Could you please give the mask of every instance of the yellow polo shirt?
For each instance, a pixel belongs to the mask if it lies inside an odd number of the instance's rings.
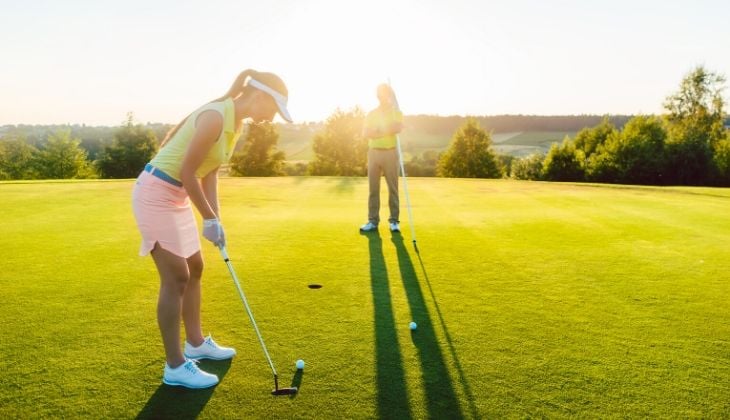
[[[383,131],[387,130],[393,123],[402,123],[403,119],[403,115],[401,111],[397,109],[383,109],[379,107],[368,113],[365,119],[365,127],[373,129],[379,129]],[[395,148],[397,140],[395,134],[394,134],[376,138],[369,139],[369,148]]]
[[[179,181],[183,161],[195,132],[197,118],[203,112],[210,110],[220,113],[223,118],[223,128],[219,137],[208,153],[200,166],[196,171],[196,176],[202,178],[216,168],[229,161],[241,132],[235,130],[235,110],[232,98],[228,98],[220,102],[212,102],[202,106],[191,114],[175,134],[150,162],[150,164],[160,169],[175,179]]]

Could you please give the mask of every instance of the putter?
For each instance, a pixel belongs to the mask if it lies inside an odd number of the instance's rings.
[[[249,305],[227,253],[225,246],[220,246],[219,249],[224,261],[228,268],[248,315],[256,333],[261,346],[273,374],[275,387],[271,392],[274,396],[283,395],[291,395],[296,394],[298,390],[297,387],[291,387],[279,388],[278,381],[278,376],[272,361],[266,347],[249,306]]]
[[[405,171],[403,157],[399,135],[400,134],[396,133],[396,141],[399,160],[406,200],[409,222],[414,248],[417,253],[419,252],[417,245],[412,213],[408,189],[407,177]],[[388,77],[388,85],[390,88],[392,95],[393,107],[393,113],[395,113],[395,109],[400,110],[398,102]]]

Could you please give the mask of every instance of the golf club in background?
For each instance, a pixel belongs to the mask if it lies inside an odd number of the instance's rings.
[[[395,134],[401,172],[403,180],[404,192],[405,193],[409,222],[414,248],[417,253],[419,252],[417,245],[414,225],[410,201],[408,189],[407,177],[405,171],[403,157],[399,135],[398,133]],[[393,108],[393,115],[396,111],[400,111],[399,105],[394,91],[390,82],[390,78],[388,78],[388,85],[390,88],[392,96]]]
[[[243,302],[248,315],[252,324],[274,377],[275,389],[270,392],[274,395],[291,395],[297,393],[297,387],[279,388],[278,385],[278,376],[263,339],[258,328],[244,293],[241,287],[236,274],[228,256],[225,246],[220,246],[219,249],[222,257],[228,268],[240,296]]]

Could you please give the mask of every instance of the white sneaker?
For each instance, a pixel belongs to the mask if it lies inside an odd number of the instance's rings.
[[[210,335],[209,335],[200,346],[196,347],[192,346],[189,342],[185,341],[184,352],[185,358],[197,360],[201,359],[224,360],[231,359],[236,353],[235,349],[220,346],[214,341]]]
[[[393,232],[400,232],[399,223],[397,222],[391,222],[390,225],[390,231]]]
[[[377,230],[377,225],[372,223],[373,222],[367,222],[367,223],[360,227],[360,231],[365,232],[369,232]]]
[[[219,383],[219,379],[216,375],[205,372],[199,369],[196,361],[188,359],[181,365],[176,368],[171,368],[166,362],[164,368],[163,383],[168,385],[179,386],[195,389],[207,388],[215,385]]]

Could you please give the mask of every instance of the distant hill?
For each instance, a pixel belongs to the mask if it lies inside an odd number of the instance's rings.
[[[319,131],[323,129],[323,124],[312,123],[306,124],[281,124],[278,126],[280,136],[278,144],[278,148],[285,152],[287,161],[300,161],[304,162],[314,159],[314,154],[312,148],[313,137]]]

